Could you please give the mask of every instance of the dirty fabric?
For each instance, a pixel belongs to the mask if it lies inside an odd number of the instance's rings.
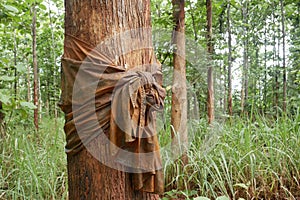
[[[94,139],[102,133],[104,139],[100,144],[107,143],[109,138],[110,152],[113,160],[121,164],[132,172],[132,181],[134,189],[148,192],[163,193],[163,177],[161,160],[159,150],[159,146],[155,124],[155,111],[160,111],[163,107],[163,100],[165,96],[165,90],[157,83],[156,79],[161,80],[161,73],[159,69],[147,72],[138,71],[133,69],[128,71],[124,67],[115,65],[113,60],[104,55],[98,48],[94,49],[88,44],[73,36],[65,35],[65,47],[64,55],[62,59],[62,90],[60,106],[64,113],[66,121],[64,129],[66,134],[66,153],[73,156],[79,152]],[[96,120],[98,123],[91,123]]]

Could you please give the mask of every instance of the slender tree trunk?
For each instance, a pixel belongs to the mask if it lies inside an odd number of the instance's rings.
[[[1,100],[0,103],[0,129],[3,122],[4,118],[4,116],[2,104]]]
[[[285,51],[286,45],[285,38],[286,34],[285,29],[285,18],[284,9],[283,0],[280,0],[281,13],[282,37],[282,42],[283,46],[282,47],[283,53],[282,57],[283,56],[282,60],[283,60],[282,66],[283,70],[283,112],[286,113],[287,99],[287,79],[286,64],[286,60]]]
[[[193,113],[194,119],[199,119],[199,105],[198,103],[197,96],[196,92],[194,92],[193,93],[193,104],[194,108],[193,109]],[[194,91],[196,90],[196,83],[194,83],[193,88],[194,86]]]
[[[14,98],[16,102],[17,99],[17,91],[18,93],[17,89],[18,85],[17,70],[17,46],[16,31],[14,31],[14,46],[13,50],[14,60],[14,79],[15,77],[14,84]]]
[[[34,85],[33,94],[34,104],[36,107],[36,109],[34,111],[34,124],[37,130],[38,130],[38,121],[39,103],[39,97],[38,90],[39,92],[38,85],[38,66],[37,62],[36,43],[36,5],[33,5],[32,10],[33,15],[32,22],[32,48],[33,62],[34,80]]]
[[[248,93],[248,30],[247,26],[248,22],[248,5],[247,1],[246,1],[243,6],[242,9],[243,27],[243,34],[245,38],[244,37],[243,44],[244,48],[243,57],[243,71],[242,82],[241,101],[241,109],[242,113],[245,113],[245,105],[247,105]]]
[[[273,82],[273,93],[272,91],[273,97],[273,107],[275,111],[276,116],[277,118],[278,110],[278,94],[277,90],[278,82],[278,78],[277,74],[278,72],[277,68],[278,63],[276,64],[277,55],[276,40],[277,34],[276,36],[277,30],[276,32],[275,26],[271,26],[273,27],[272,29],[273,37],[272,35],[273,43],[273,52],[272,56],[273,64],[273,68],[272,72],[273,76],[272,78]],[[272,18],[272,24],[275,24],[275,12],[273,9]],[[275,6],[274,3],[273,6]]]
[[[280,85],[279,81],[280,73],[280,66],[281,64],[280,59],[281,61],[280,54],[280,28],[278,28],[277,45],[277,52],[276,50],[277,56],[277,64],[275,70],[275,101],[276,111],[276,115],[278,114],[279,102],[279,93]]]
[[[189,13],[191,14],[192,22],[193,29],[194,35],[194,40],[197,41],[198,40],[198,36],[196,28],[195,16],[194,16],[193,12]],[[192,9],[191,3],[190,5],[190,9]]]
[[[208,117],[208,121],[210,125],[214,120],[214,88],[212,60],[213,49],[212,32],[212,1],[210,0],[206,0],[207,20],[207,49],[209,56],[210,60],[209,64],[207,77],[208,93],[207,103]]]
[[[226,64],[224,64],[223,69],[223,74],[224,80],[223,85],[224,89],[223,104],[223,109],[225,115],[227,112],[227,92],[228,94],[227,87],[227,83],[228,85],[227,80],[227,71]]]
[[[183,145],[184,148],[186,147],[188,141],[187,134],[187,100],[186,79],[185,56],[185,10],[184,12],[185,0],[172,0],[173,10],[173,15],[175,24],[173,38],[174,51],[173,58],[173,63],[174,69],[173,73],[172,96],[171,121],[174,130],[172,130],[172,138],[176,137],[174,131],[178,134],[180,141],[176,141],[173,145],[174,148],[178,147],[178,142]],[[184,152],[182,156],[182,160],[184,164],[188,164],[188,159],[184,149]]]
[[[30,74],[31,68],[30,70],[30,65],[27,59],[26,58],[27,70],[27,101],[30,102],[32,101],[31,94],[31,83]]]
[[[256,79],[254,79],[254,88],[253,86],[254,92],[254,102],[260,102],[257,104],[259,104],[258,108],[261,108],[261,101],[260,96],[261,98],[261,91],[260,80],[261,72],[260,74],[261,68],[258,66],[262,66],[260,65],[259,56],[259,48],[260,48],[258,43],[259,39],[258,37],[255,37],[255,43],[254,41],[255,49],[255,61],[254,65],[257,67],[258,71],[257,76],[256,74]],[[253,114],[253,109],[252,110],[251,108],[252,112],[251,114]],[[253,108],[253,106],[251,107]]]
[[[228,78],[228,97],[227,95],[228,103],[228,113],[231,117],[233,113],[232,112],[232,41],[231,34],[230,9],[231,5],[230,4],[230,0],[227,4],[227,16],[228,40],[228,74],[227,78]]]
[[[143,1],[137,0],[117,0],[105,1],[89,0],[71,1],[65,0],[65,33],[87,42],[94,47],[95,47],[107,38],[113,37],[117,34],[132,29],[147,28],[151,27],[150,10],[150,0]],[[159,199],[159,195],[138,191],[134,191],[129,173],[113,169],[103,164],[93,157],[85,147],[82,151],[74,155],[67,154],[68,168],[69,200],[74,199],[90,200],[99,199],[106,200],[110,199],[127,200],[141,200],[139,199],[152,200]],[[151,58],[153,54],[153,49],[145,49],[132,52],[129,52],[125,55],[112,55],[120,57],[115,58],[118,66],[125,66],[126,63],[130,67],[142,66],[147,64],[151,64]],[[93,152],[109,152],[109,146],[101,144],[101,134],[88,144],[88,149],[92,149]],[[117,42],[113,44],[115,52],[126,47],[121,44],[125,41]],[[140,39],[141,35],[133,35],[131,40]],[[77,59],[76,55],[69,54],[70,59]],[[68,44],[65,40],[65,52]]]
[[[263,84],[264,82],[263,91],[263,104],[264,104],[263,108],[263,112],[265,113],[267,109],[267,69],[268,71],[267,66],[267,24],[265,21],[264,36],[265,34],[264,43],[264,77]]]
[[[52,79],[53,79],[52,86],[54,89],[55,92],[57,85],[56,87],[57,82],[56,77],[56,54],[55,49],[56,45],[55,43],[54,32],[55,28],[53,25],[51,13],[51,2],[52,1],[48,0],[48,10],[49,22],[51,30],[51,51],[53,66],[53,71],[51,70],[52,74],[53,72]],[[57,99],[55,98],[53,103],[50,99],[49,101],[50,107],[50,110],[51,112],[53,108],[54,114],[55,119],[55,123],[56,125],[56,120],[58,116],[57,115]],[[53,92],[51,93],[55,96],[56,96]],[[52,109],[51,107],[52,105],[53,107]]]

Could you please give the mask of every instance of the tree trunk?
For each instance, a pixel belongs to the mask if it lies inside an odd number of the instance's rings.
[[[248,91],[248,30],[247,26],[248,20],[247,18],[248,12],[247,2],[245,2],[242,9],[242,13],[244,28],[243,26],[244,37],[245,37],[243,41],[244,50],[243,55],[243,73],[242,82],[241,101],[241,110],[243,114],[244,112],[245,105],[247,105]]]
[[[4,119],[4,115],[3,110],[2,103],[0,100],[0,128],[2,124]]]
[[[14,45],[13,49],[14,61],[14,79],[15,77],[14,84],[14,98],[15,102],[17,100],[18,86],[18,81],[17,74],[18,76],[17,69],[17,45],[18,47],[16,36],[16,31],[14,31]]]
[[[173,58],[173,65],[174,69],[173,73],[172,94],[171,122],[174,129],[172,132],[172,138],[174,138],[175,134],[179,134],[178,136],[179,142],[175,138],[173,141],[173,145],[174,151],[180,145],[183,149],[182,161],[184,165],[188,163],[188,159],[186,153],[186,149],[188,140],[187,133],[187,99],[186,80],[185,57],[185,10],[184,12],[185,0],[172,0],[173,9],[174,25],[175,23],[173,38],[174,51]]]
[[[51,76],[53,80],[52,84],[52,88],[53,87],[55,88],[51,90],[51,91],[55,90],[56,88],[57,83],[56,74],[56,54],[55,49],[56,45],[54,36],[54,32],[55,28],[52,21],[51,2],[52,1],[48,0],[48,11],[49,23],[51,30],[51,51],[52,59],[54,70],[50,70],[53,75]],[[52,111],[53,110],[54,115],[55,119],[55,123],[56,125],[56,120],[58,116],[57,115],[57,109],[56,98],[55,98],[53,103],[53,100],[47,99],[50,101],[49,104],[49,110]],[[56,96],[56,95],[51,92],[52,95]],[[52,107],[53,105],[53,109]],[[49,112],[51,113],[53,112]]]
[[[210,125],[213,122],[214,118],[214,88],[212,60],[213,49],[212,32],[212,1],[210,0],[206,0],[207,20],[207,48],[209,56],[209,61],[210,59],[208,70],[207,78],[208,90],[207,103],[208,117],[208,121]]]
[[[194,92],[193,93],[193,107],[194,105],[193,112],[193,119],[199,119],[199,106],[197,98],[197,96],[196,92]],[[195,91],[196,91],[196,83],[193,84],[194,90]]]
[[[32,48],[33,62],[34,80],[34,87],[33,92],[34,98],[33,96],[34,102],[34,106],[35,104],[36,108],[34,111],[34,124],[36,129],[38,130],[38,117],[39,105],[38,98],[39,100],[38,87],[38,66],[37,62],[36,43],[36,5],[33,5],[32,10],[33,15],[32,22]]]
[[[65,0],[65,33],[74,36],[83,41],[87,42],[94,47],[107,38],[112,37],[117,34],[131,29],[146,28],[151,27],[150,10],[150,0],[143,1],[135,0],[119,0],[103,1],[91,0],[69,1]],[[88,199],[92,200],[97,199],[139,200],[140,199],[151,200],[160,199],[157,194],[143,192],[134,190],[132,184],[131,175],[125,172],[113,169],[98,161],[90,152],[105,152],[109,152],[109,146],[103,145],[101,140],[101,134],[91,141],[86,148],[74,155],[67,154],[68,168],[69,199]],[[147,64],[151,64],[150,58],[153,53],[153,49],[137,49],[139,50],[129,52],[125,55],[114,55],[119,57],[114,58],[118,66],[129,66],[129,68]],[[121,42],[113,44],[115,52],[127,46],[122,46]],[[139,39],[140,35],[133,35],[130,41],[135,39]],[[76,55],[69,54],[69,59],[75,59]],[[67,44],[65,40],[65,53]]]
[[[277,52],[276,50],[277,56],[277,64],[275,68],[275,101],[276,111],[276,115],[280,114],[279,113],[278,110],[279,112],[279,94],[280,84],[279,80],[280,74],[280,66],[281,62],[280,64],[281,59],[280,54],[280,28],[278,28],[278,30],[277,35],[278,33],[277,40],[277,44],[278,42],[277,48]]]
[[[232,42],[231,33],[230,16],[230,9],[231,5],[230,4],[230,0],[227,4],[227,19],[228,37],[228,72],[228,77],[227,75],[228,83],[228,87],[227,85],[228,92],[227,96],[228,102],[228,113],[231,117],[232,115],[232,71]]]
[[[267,22],[265,22],[264,33],[264,37],[265,35],[264,40],[264,77],[263,84],[264,82],[263,91],[263,102],[264,106],[263,107],[263,112],[265,115],[267,108],[267,69],[268,71],[267,66]]]
[[[278,69],[276,62],[277,56],[276,39],[277,35],[275,34],[277,33],[275,27],[276,29],[275,25],[273,26],[272,27],[272,31],[273,35],[272,37],[273,43],[272,41],[273,47],[273,52],[272,56],[273,66],[272,72],[273,78],[272,76],[273,83],[272,87],[273,87],[272,95],[273,99],[273,107],[277,118],[278,110],[278,94],[277,90],[278,82],[278,78],[277,74],[278,72],[277,67]],[[272,16],[272,24],[275,24],[275,12],[273,9]],[[275,4],[271,4],[274,6],[275,8]]]
[[[31,83],[30,74],[31,68],[30,70],[30,65],[27,59],[26,58],[27,70],[27,101],[30,102],[32,101],[31,90]]]
[[[282,60],[283,60],[282,66],[283,70],[283,112],[286,113],[287,99],[287,78],[286,65],[285,46],[285,35],[286,37],[285,28],[285,18],[284,9],[283,0],[280,0],[281,13],[282,33],[282,42],[283,46],[282,47],[283,53],[282,57],[283,56]]]

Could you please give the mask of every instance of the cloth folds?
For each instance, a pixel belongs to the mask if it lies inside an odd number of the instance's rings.
[[[155,68],[156,70],[147,72],[135,70],[126,71],[124,67],[115,65],[112,59],[108,58],[98,49],[92,49],[89,44],[71,35],[66,35],[65,40],[65,51],[62,61],[62,90],[60,106],[65,115],[66,120],[64,129],[66,134],[66,153],[74,155],[79,152],[94,139],[102,134],[103,141],[98,141],[101,143],[109,143],[111,156],[114,161],[119,163],[127,168],[132,172],[132,181],[134,189],[149,192],[162,193],[164,188],[162,167],[159,149],[159,145],[155,123],[155,111],[160,111],[163,107],[163,100],[165,96],[165,90],[157,83],[156,79],[161,80],[161,72],[159,68]]]

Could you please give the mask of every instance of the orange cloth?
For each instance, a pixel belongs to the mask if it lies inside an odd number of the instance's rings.
[[[163,109],[163,100],[165,96],[165,91],[156,81],[155,77],[161,80],[161,73],[159,70],[150,72],[130,71],[127,72],[123,67],[116,66],[112,60],[96,50],[93,50],[87,43],[67,34],[65,40],[65,51],[62,61],[62,90],[60,106],[65,114],[66,121],[64,129],[66,134],[66,152],[71,155],[78,153],[88,144],[100,134],[108,137],[110,141],[111,157],[117,162],[132,171],[132,182],[135,189],[149,192],[162,193],[164,186],[161,160],[159,150],[159,145],[155,125],[155,111]],[[90,83],[86,83],[84,78],[76,77],[80,70],[82,74],[87,75],[88,80],[97,80]],[[85,95],[90,88],[95,88],[93,95]],[[97,120],[97,124],[91,122]],[[77,127],[83,127],[79,131]]]

